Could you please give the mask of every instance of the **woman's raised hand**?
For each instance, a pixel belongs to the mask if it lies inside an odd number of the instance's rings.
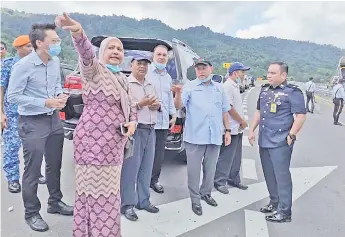
[[[70,17],[69,17],[67,13],[63,13],[63,15],[61,16],[57,16],[55,20],[55,24],[56,26],[65,30],[68,30],[74,33],[78,32],[82,30],[82,27],[80,23]]]

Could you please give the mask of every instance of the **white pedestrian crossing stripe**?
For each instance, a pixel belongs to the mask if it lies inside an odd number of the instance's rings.
[[[246,233],[246,237],[269,237],[269,234],[266,220],[265,219],[265,214],[260,212],[255,211],[245,210],[245,223]]]
[[[213,192],[212,197],[218,202],[218,207],[212,207],[202,202],[203,212],[203,216],[196,216],[192,211],[190,198],[187,198],[158,206],[160,210],[158,213],[154,214],[143,211],[136,211],[140,219],[135,222],[129,221],[122,216],[121,223],[123,237],[136,237],[140,236],[157,237],[175,237],[186,233],[234,212],[260,200],[268,197],[267,188],[265,182],[261,182],[249,185],[248,190],[231,189],[231,195],[225,195],[218,192]],[[294,184],[293,195],[293,201],[297,199],[335,169],[337,166],[330,166],[326,167],[313,167],[291,168],[292,178]]]
[[[248,115],[244,115],[245,120],[248,121]]]
[[[258,177],[256,167],[256,163],[254,159],[242,159],[241,167],[242,171],[242,174],[243,178],[255,180],[258,180]]]
[[[248,136],[243,135],[242,144],[242,146],[247,146],[251,147],[251,146],[248,140]]]

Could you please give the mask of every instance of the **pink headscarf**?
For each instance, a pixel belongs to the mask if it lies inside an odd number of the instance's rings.
[[[104,64],[106,64],[106,62],[104,62],[104,53],[106,48],[108,44],[111,40],[115,40],[119,42],[119,44],[120,42],[123,48],[123,45],[121,41],[116,37],[109,37],[105,39],[101,42],[101,43],[98,54],[99,56],[99,61]],[[121,60],[120,65],[122,62]]]

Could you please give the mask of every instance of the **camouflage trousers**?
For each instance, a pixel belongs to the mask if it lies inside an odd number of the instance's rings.
[[[5,128],[3,133],[4,147],[5,145],[4,153],[3,168],[6,174],[7,180],[10,181],[19,181],[20,176],[19,165],[19,150],[21,146],[21,140],[18,133],[18,115],[10,115],[12,116],[7,116],[8,121],[7,124],[7,128]]]

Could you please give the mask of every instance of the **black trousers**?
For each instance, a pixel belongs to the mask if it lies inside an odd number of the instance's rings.
[[[308,112],[311,111],[309,112],[313,112],[314,108],[314,93],[310,92],[306,92],[306,98],[307,96],[306,104],[306,108]],[[309,104],[311,101],[311,109],[309,109]]]
[[[231,144],[227,146],[224,145],[224,135],[223,138],[223,143],[220,149],[219,157],[217,162],[216,171],[214,179],[214,182],[216,185],[223,186],[229,183],[236,185],[240,184],[241,180],[240,179],[240,172],[242,157],[242,144],[243,134],[241,133],[236,135],[231,135]]]
[[[158,182],[159,180],[160,175],[162,166],[164,162],[165,148],[165,142],[168,134],[168,130],[166,129],[157,129],[155,130],[156,134],[156,137],[155,154],[153,167],[152,172],[151,184],[154,184]]]
[[[290,146],[286,145],[280,147],[272,148],[265,148],[259,147],[259,151],[264,175],[266,183],[269,193],[270,200],[270,204],[276,207],[278,213],[287,216],[291,216],[292,198],[292,182],[290,170],[289,171],[293,147],[294,145]]]
[[[338,123],[339,122],[339,118],[344,106],[344,100],[341,98],[337,98],[335,99],[334,100],[334,111],[333,113],[334,123]]]
[[[19,135],[21,138],[23,146],[24,160],[24,173],[22,177],[22,193],[25,210],[25,219],[29,218],[38,213],[42,207],[37,195],[38,183],[38,179],[41,173],[41,166],[44,154],[46,164],[46,175],[47,185],[50,197],[49,198],[48,203],[52,203],[60,201],[63,196],[60,189],[60,181],[63,144],[64,140],[64,133],[60,118],[57,112],[51,115],[20,116],[18,126]]]

